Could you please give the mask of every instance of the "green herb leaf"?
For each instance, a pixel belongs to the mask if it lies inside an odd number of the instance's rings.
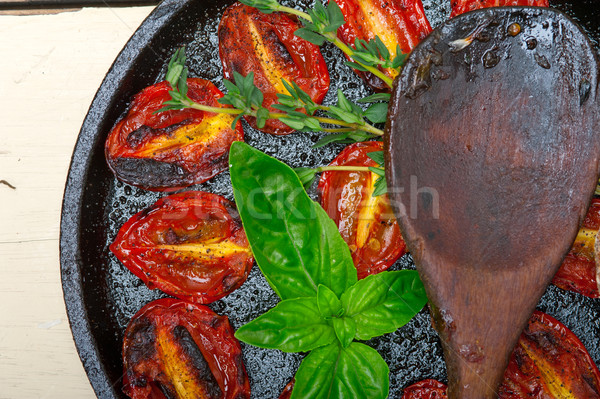
[[[337,337],[343,348],[347,348],[352,342],[356,334],[356,323],[352,318],[348,317],[343,317],[339,318],[333,318],[332,320],[333,328]]]
[[[240,0],[240,2],[244,4],[258,9],[265,14],[269,14],[278,10],[279,6],[279,2],[272,0]]]
[[[365,340],[394,331],[405,324],[421,310],[427,301],[425,290],[417,272],[412,270],[403,270],[381,273],[369,276],[359,281],[340,297],[347,317],[352,317],[356,323],[356,339]]]
[[[338,317],[342,316],[343,312],[342,304],[339,299],[333,291],[327,287],[323,285],[319,285],[317,293],[317,303],[320,314],[324,318]]]
[[[328,16],[329,24],[324,30],[326,32],[331,32],[335,31],[345,23],[344,16],[338,4],[334,1],[329,1],[327,8],[327,12]]]
[[[386,180],[384,176],[379,176],[376,180],[374,184],[374,189],[372,193],[372,197],[376,197],[382,195],[387,194],[387,184]]]
[[[377,175],[381,177],[385,177],[385,171],[383,168],[375,167],[369,167],[369,170]]]
[[[367,119],[373,123],[382,123],[387,120],[387,116],[388,104],[386,103],[375,103],[365,110],[364,113]]]
[[[357,101],[360,103],[368,103],[382,101],[388,101],[392,98],[390,93],[375,93],[375,94],[365,97]]]
[[[356,398],[382,399],[388,397],[389,387],[389,368],[377,351],[363,344],[354,342],[344,349],[337,342],[314,350],[303,360],[295,376],[296,381],[292,392],[291,399],[323,399]]]
[[[380,166],[383,166],[385,163],[384,156],[384,152],[382,151],[376,151],[372,152],[367,153],[367,156]]]
[[[293,352],[308,351],[332,343],[336,338],[334,330],[320,315],[316,297],[310,298],[298,298],[281,301],[272,309],[238,329],[235,334],[236,338],[246,343],[263,348],[272,349],[278,349],[284,352]]]
[[[324,136],[320,139],[313,146],[313,148],[319,148],[334,142],[340,142],[345,143],[348,138],[350,132],[347,132],[343,133],[329,134]]]
[[[357,63],[358,62],[353,62],[347,61],[349,62],[345,62],[345,66],[346,65],[359,71],[366,72],[368,72],[368,69],[367,69],[363,66],[362,65]]]
[[[233,142],[230,151],[230,172],[236,203],[254,256],[263,274],[271,286],[282,299],[315,296],[319,283],[328,286],[338,297],[357,281],[357,274],[347,245],[341,237],[336,225],[327,215],[324,210],[307,195],[301,181],[293,170],[283,163],[241,142]]]
[[[236,126],[239,120],[242,118],[243,114],[238,114],[234,119],[231,125],[231,129],[234,130],[236,129]]]
[[[186,61],[185,52],[185,48],[181,47],[174,53],[169,63],[168,68],[165,79],[168,81],[172,88],[176,88],[181,74],[185,68],[185,59]]]
[[[310,188],[316,178],[316,176],[317,170],[313,168],[301,167],[297,168],[293,168],[301,182],[305,188],[306,189]]]
[[[259,129],[264,127],[267,119],[269,119],[269,111],[265,108],[262,107],[257,110],[256,115],[256,124]]]
[[[320,34],[313,31],[306,27],[298,29],[293,33],[297,36],[309,42],[318,46],[320,46],[324,44],[326,40],[327,39]]]

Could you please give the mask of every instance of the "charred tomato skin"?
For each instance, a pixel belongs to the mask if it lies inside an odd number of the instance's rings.
[[[142,308],[132,319],[126,329],[123,343],[124,385],[123,391],[133,399],[160,399],[174,397],[215,398],[236,399],[250,398],[250,385],[242,359],[241,347],[226,316],[219,316],[206,306],[193,304],[173,298],[164,298],[153,301]],[[182,396],[182,390],[187,396]]]
[[[591,204],[573,245],[553,279],[552,283],[562,289],[573,291],[591,298],[599,298],[600,294],[597,281],[597,270],[594,247],[594,243],[600,226],[600,198],[594,198]]]
[[[398,44],[403,54],[407,54],[424,38],[432,31],[430,24],[425,15],[421,0],[335,0],[342,11],[346,23],[339,28],[337,34],[339,39],[353,48],[356,38],[368,41],[378,35],[392,54],[392,60]],[[376,91],[388,91],[392,90],[382,80],[370,73],[356,70],[354,71]],[[386,75],[393,79],[397,76],[398,72],[393,70],[380,68]]]
[[[254,71],[254,82],[264,95],[263,105],[272,112],[281,112],[271,107],[277,102],[277,93],[287,93],[281,81],[281,77],[289,82],[295,81],[315,102],[320,104],[328,91],[330,80],[327,68],[319,47],[294,35],[295,30],[302,28],[295,17],[281,13],[264,14],[255,8],[244,5],[238,2],[227,8],[220,22],[218,30],[219,44],[219,51],[225,79],[234,81],[233,71],[245,76]],[[275,119],[268,119],[261,131],[277,135],[289,134],[295,130]],[[254,117],[245,117],[246,121],[256,129],[256,122]]]
[[[219,195],[197,191],[187,191],[162,198],[150,207],[134,215],[122,226],[110,249],[122,263],[151,289],[156,288],[170,295],[196,303],[210,303],[225,296],[243,284],[249,273],[254,262],[247,239],[237,212],[233,203]]]
[[[170,97],[171,85],[165,81],[145,88],[134,97],[129,110],[125,117],[117,122],[108,137],[105,146],[105,155],[109,167],[118,179],[144,189],[156,191],[172,191],[205,181],[228,168],[228,151],[233,141],[242,141],[244,137],[241,123],[237,123],[235,129],[230,128],[235,116],[224,114],[215,114],[193,109],[173,110],[156,113]],[[217,102],[223,95],[210,81],[197,78],[188,78],[188,95],[193,101],[209,106],[224,107]]]
[[[565,326],[554,318],[539,311],[535,311],[530,320],[528,325],[521,335],[517,345],[512,354],[502,383],[499,389],[499,398],[504,399],[570,397],[581,399],[600,398],[600,372],[580,340]]]
[[[387,194],[376,197],[371,196],[376,175],[372,172],[324,171],[321,176],[318,187],[321,197],[321,205],[327,213],[335,222],[343,238],[350,248],[359,278],[378,273],[387,269],[401,256],[406,252],[406,247],[401,235],[399,227],[391,208]],[[330,164],[334,166],[378,166],[375,162],[368,157],[369,152],[383,151],[383,143],[376,141],[354,143],[346,147]]]
[[[402,399],[447,399],[447,386],[439,381],[431,379],[426,379],[413,384],[409,386],[404,389]]]
[[[464,13],[467,12],[483,8],[491,7],[512,6],[530,6],[549,7],[549,0],[451,0],[451,18]]]

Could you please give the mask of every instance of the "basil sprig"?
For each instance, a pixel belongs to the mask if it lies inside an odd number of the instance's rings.
[[[408,322],[427,302],[425,291],[416,271],[408,270],[384,272],[359,280],[348,247],[341,237],[335,224],[320,206],[307,195],[297,174],[285,164],[241,142],[234,142],[230,151],[230,172],[236,202],[247,237],[258,265],[268,282],[282,300],[278,305],[251,322],[239,328],[235,335],[242,341],[262,348],[277,349],[287,352],[310,352],[302,362],[296,374],[292,398],[349,398],[366,397],[375,399],[387,397],[389,388],[389,368],[376,350],[353,340],[363,340],[394,331]]]

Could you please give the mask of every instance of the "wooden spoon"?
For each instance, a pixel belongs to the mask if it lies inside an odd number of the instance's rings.
[[[392,98],[385,135],[387,180],[391,199],[405,239],[427,289],[434,323],[442,341],[448,370],[449,398],[483,399],[495,397],[510,354],[522,330],[573,241],[591,199],[598,178],[600,145],[600,111],[598,103],[598,62],[592,46],[580,29],[563,14],[551,9],[513,7],[479,10],[450,20],[437,29],[412,52],[397,82]]]

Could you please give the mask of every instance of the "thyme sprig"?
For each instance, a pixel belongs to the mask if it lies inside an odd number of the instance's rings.
[[[343,13],[335,1],[330,1],[326,7],[319,0],[315,1],[314,7],[306,12],[293,8],[281,5],[277,0],[239,0],[244,4],[256,8],[264,13],[285,12],[299,17],[303,23],[303,27],[295,31],[295,35],[300,37],[316,45],[321,46],[327,41],[332,43],[348,56],[352,61],[345,63],[358,70],[371,73],[379,78],[391,88],[394,80],[378,69],[378,67],[398,69],[403,63],[406,56],[401,51],[398,45],[396,48],[396,55],[392,60],[390,51],[378,36],[369,41],[357,39],[354,44],[354,48],[350,47],[339,39],[336,33],[337,29],[345,23]]]
[[[262,105],[264,95],[254,83],[254,73],[250,73],[245,77],[234,71],[234,81],[223,80],[227,93],[219,100],[220,104],[229,105],[233,107],[214,107],[198,103],[189,98],[188,94],[187,80],[188,73],[185,64],[186,59],[184,48],[180,48],[175,53],[170,61],[166,75],[166,79],[172,87],[169,93],[171,97],[158,112],[187,108],[191,108],[214,113],[224,113],[237,115],[232,124],[233,129],[240,117],[246,115],[255,117],[257,127],[262,129],[268,119],[277,119],[296,130],[305,131],[322,131],[334,133],[328,142],[347,140],[361,141],[383,135],[383,131],[368,123],[365,118],[373,123],[379,123],[384,122],[387,111],[387,103],[376,103],[364,110],[346,98],[342,92],[338,90],[338,104],[333,106],[324,106],[316,103],[294,82],[289,83],[281,79],[289,94],[278,94],[279,104],[275,104],[274,108],[282,112],[271,112]],[[314,115],[318,111],[322,111],[324,116]],[[334,128],[322,125],[338,125]],[[298,111],[303,108],[306,113]]]
[[[316,175],[321,172],[330,171],[363,172],[370,172],[374,173],[378,176],[375,182],[372,196],[376,197],[387,193],[387,184],[385,178],[385,171],[383,167],[384,163],[384,158],[383,151],[367,152],[367,156],[377,163],[378,167],[356,166],[338,166],[334,165],[315,167],[317,168],[300,167],[294,169],[304,187],[307,189],[311,186],[316,179]]]

